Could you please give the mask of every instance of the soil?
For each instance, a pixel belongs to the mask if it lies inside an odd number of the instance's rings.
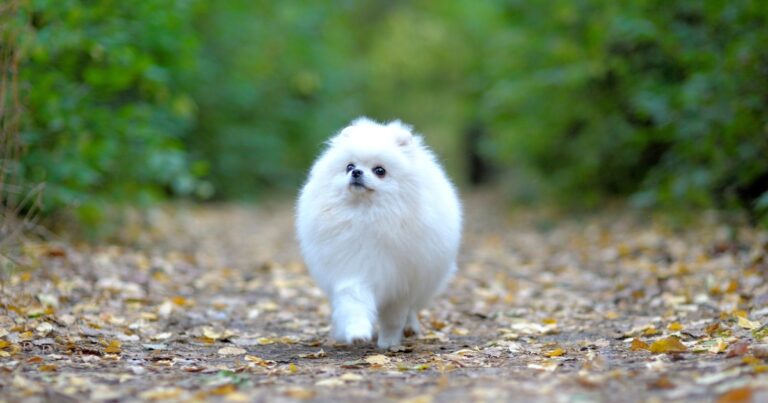
[[[123,228],[119,242],[92,244],[54,240],[27,240],[21,246],[19,265],[5,265],[0,314],[0,401],[212,400],[233,401],[572,401],[768,401],[768,233],[748,227],[727,225],[709,216],[679,227],[639,213],[602,212],[580,217],[564,217],[527,209],[511,211],[498,205],[493,194],[477,194],[466,197],[466,227],[458,274],[444,294],[419,315],[423,333],[405,340],[403,347],[380,352],[374,345],[340,346],[329,339],[329,305],[307,274],[293,238],[292,201],[250,205],[167,206],[135,217]]]

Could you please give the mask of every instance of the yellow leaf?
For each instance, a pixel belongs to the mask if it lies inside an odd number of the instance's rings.
[[[456,327],[458,328],[454,328],[452,331],[453,334],[461,336],[465,336],[469,334],[469,330],[466,329],[466,328]]]
[[[139,396],[141,399],[150,400],[158,400],[173,399],[177,397],[182,393],[182,389],[177,388],[173,387],[160,387],[140,393]]]
[[[649,347],[648,344],[636,338],[632,340],[632,342],[630,348],[633,351],[644,350],[648,350]]]
[[[618,318],[619,316],[618,312],[610,311],[605,313],[605,318],[610,320],[614,320]]]
[[[294,363],[290,363],[288,367],[290,373],[294,374],[298,372],[298,368]]]
[[[715,354],[723,352],[727,349],[728,345],[727,341],[726,343],[722,338],[720,338],[716,340],[716,342],[707,350],[710,352]]]
[[[757,365],[761,364],[761,361],[757,358],[751,355],[747,355],[742,358],[742,362],[751,366]]]
[[[687,351],[687,347],[681,343],[679,339],[675,337],[669,337],[662,339],[658,340],[651,344],[649,348],[649,351],[656,354],[663,353],[679,353]]]
[[[545,324],[557,324],[557,320],[553,318],[546,318],[541,321]]]
[[[175,305],[179,306],[183,306],[188,305],[188,302],[186,298],[181,296],[176,296],[170,299]]]
[[[751,321],[745,317],[741,316],[738,316],[738,325],[741,327],[745,329],[752,330],[756,329],[760,327],[760,323],[756,321]]]
[[[431,403],[435,400],[434,399],[431,395],[423,394],[425,395],[420,395],[405,399],[399,400],[399,403]]]
[[[42,372],[53,372],[57,371],[57,366],[50,364],[44,364],[39,366],[38,370]]]
[[[746,318],[747,316],[747,312],[743,310],[734,310],[732,313],[733,315],[737,317],[741,317]]]
[[[558,357],[563,355],[567,352],[561,348],[557,348],[552,350],[551,350],[544,353],[545,356],[550,357]]]
[[[674,323],[670,323],[667,327],[668,330],[673,331],[680,331],[684,329],[684,327],[681,323],[677,322],[672,322]]]
[[[263,337],[261,337],[257,339],[258,344],[263,345],[267,345],[275,343],[277,341],[273,338]]]
[[[376,354],[378,355],[373,355],[369,356],[364,359],[368,364],[375,365],[384,365],[390,362],[391,360],[390,358],[386,356],[381,354]]]
[[[216,340],[222,337],[222,332],[217,331],[211,327],[203,327],[202,332],[203,332],[203,336],[209,339]]]
[[[225,384],[220,386],[219,386],[208,392],[212,395],[227,395],[236,392],[236,388],[235,385],[231,384]]]
[[[661,332],[653,326],[651,326],[653,325],[649,326],[643,331],[643,335],[648,336],[652,336],[660,334]]]
[[[112,354],[119,354],[121,351],[121,342],[117,340],[112,340],[107,346],[104,351],[107,353]]]
[[[0,340],[0,349],[3,349],[9,346],[11,343],[5,340]]]

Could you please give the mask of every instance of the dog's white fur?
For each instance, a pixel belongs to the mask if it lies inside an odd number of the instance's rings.
[[[382,124],[360,117],[329,140],[327,149],[315,162],[299,197],[297,208],[297,233],[302,252],[310,273],[331,300],[333,336],[337,341],[349,343],[370,342],[374,333],[374,323],[378,321],[378,347],[383,348],[400,345],[402,333],[419,333],[418,311],[426,306],[430,299],[442,290],[455,270],[461,234],[461,206],[455,190],[432,153],[424,144],[421,137],[413,135],[411,127],[399,121]],[[349,164],[362,171],[363,186],[353,186]],[[372,170],[381,165],[387,173],[379,178]]]

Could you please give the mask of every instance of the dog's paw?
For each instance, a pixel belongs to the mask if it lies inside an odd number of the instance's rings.
[[[393,347],[401,346],[401,338],[398,334],[388,336],[384,336],[380,334],[377,343],[377,347],[381,349],[389,349]]]
[[[343,330],[343,334],[338,339],[348,344],[355,345],[359,345],[363,344],[370,343],[372,339],[372,329],[370,325],[360,324],[350,324]]]
[[[420,324],[417,316],[414,312],[410,312],[403,331],[403,337],[411,337],[420,334]]]

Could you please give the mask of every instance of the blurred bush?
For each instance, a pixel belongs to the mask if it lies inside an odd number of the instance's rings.
[[[362,111],[360,101],[364,95],[359,90],[362,78],[358,60],[351,56],[357,51],[355,33],[361,29],[352,17],[354,10],[350,3],[296,2],[255,2],[248,0],[232,0],[225,2],[209,2],[201,8],[197,22],[202,43],[199,74],[191,84],[199,110],[196,127],[192,130],[189,141],[190,150],[195,157],[210,163],[210,171],[206,178],[212,183],[216,198],[251,197],[265,190],[294,189],[303,179],[306,168],[320,150],[323,141]]]
[[[494,126],[499,150],[495,157],[535,171],[547,187],[559,196],[593,205],[607,196],[630,195],[635,205],[746,207],[764,214],[768,205],[768,85],[768,3],[748,0],[691,2],[687,1],[638,1],[614,3],[596,1],[552,1],[534,8],[521,1],[507,9],[510,26],[519,27],[509,31],[508,53],[503,59],[515,61],[492,79],[494,85],[484,100],[484,112]]]
[[[29,150],[24,162],[29,178],[48,182],[48,207],[78,205],[83,217],[97,217],[104,202],[149,200],[168,195],[226,199],[249,197],[278,189],[296,189],[324,139],[360,113],[380,119],[401,118],[413,124],[443,156],[455,176],[467,169],[463,160],[472,149],[471,167],[483,159],[502,173],[495,177],[519,196],[535,199],[547,197],[566,204],[594,206],[607,198],[628,197],[637,206],[745,208],[764,217],[768,211],[768,50],[768,3],[755,0],[714,1],[634,0],[619,3],[602,0],[556,0],[532,3],[520,0],[390,2],[386,1],[288,2],[150,0],[137,3],[33,0],[29,3],[23,74],[27,94],[23,138]]]
[[[184,82],[196,76],[197,35],[193,28],[194,4],[187,0],[148,0],[139,2],[68,0],[32,0],[22,9],[29,24],[21,45],[25,53],[21,74],[26,111],[21,134],[27,152],[22,161],[28,181],[46,183],[45,211],[65,206],[74,208],[80,220],[89,225],[100,224],[106,207],[115,202],[147,202],[169,194],[187,194],[194,191],[195,181],[183,138],[195,116],[194,102],[184,90]]]

